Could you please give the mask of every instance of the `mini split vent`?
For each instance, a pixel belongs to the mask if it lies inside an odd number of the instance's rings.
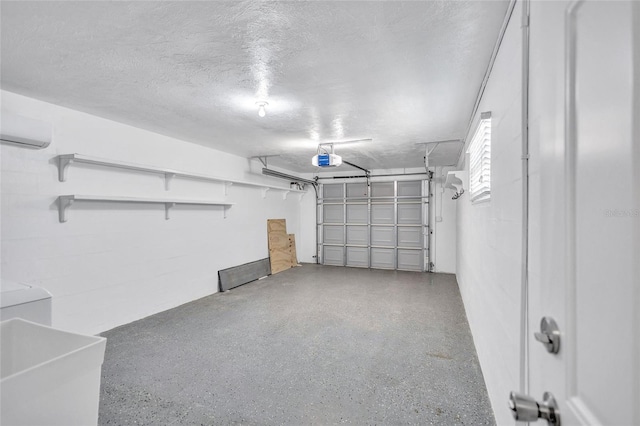
[[[28,118],[11,113],[3,112],[0,124],[0,139],[3,143],[7,143],[27,148],[38,149],[46,148],[51,143],[52,137],[52,125],[48,123]]]

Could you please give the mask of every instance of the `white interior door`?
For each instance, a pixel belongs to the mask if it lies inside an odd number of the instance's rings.
[[[556,144],[557,151],[553,152],[553,144],[544,145],[545,116],[563,113],[548,109],[543,98],[533,95],[531,104],[535,141],[539,136],[541,145],[539,175],[533,181],[531,207],[535,227],[531,228],[528,342],[528,394],[540,402],[544,391],[553,393],[559,405],[562,424],[640,425],[640,327],[639,314],[640,212],[638,202],[639,170],[638,130],[640,123],[638,105],[640,56],[638,52],[639,5],[633,2],[579,1],[559,6],[532,4],[532,31],[543,31],[544,24],[534,22],[539,7],[550,12],[554,9],[565,16],[547,16],[549,25],[562,19],[565,41],[564,53],[566,75],[563,85],[554,86],[556,90],[564,88],[564,120],[554,120],[564,126],[563,144]],[[557,354],[550,353],[534,337],[543,316],[553,317],[559,326],[560,348]],[[542,86],[540,78],[533,75],[533,83]],[[536,64],[532,63],[532,73],[536,72]]]

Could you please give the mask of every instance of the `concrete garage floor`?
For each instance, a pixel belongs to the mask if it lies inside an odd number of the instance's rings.
[[[347,423],[356,424],[460,424],[475,425],[495,423],[454,275],[388,271],[309,265],[304,265],[223,293],[215,294],[104,333],[108,340],[103,370],[99,425],[204,425],[219,424],[290,425]]]

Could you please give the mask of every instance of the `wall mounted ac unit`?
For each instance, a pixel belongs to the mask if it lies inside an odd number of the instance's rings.
[[[52,124],[21,116],[16,114],[3,111],[0,120],[0,139],[3,143],[7,143],[33,149],[42,149],[47,147],[51,143],[52,137]]]
[[[467,181],[468,177],[466,171],[448,171],[442,190],[448,189],[452,189],[454,192],[454,196],[451,198],[455,200],[464,194],[465,191],[463,187]]]

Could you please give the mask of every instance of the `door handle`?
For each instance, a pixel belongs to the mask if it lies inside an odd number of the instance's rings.
[[[534,335],[535,339],[544,344],[546,348],[549,353],[558,354],[560,347],[560,332],[558,327],[554,319],[550,317],[543,317],[540,324],[540,332],[535,332]]]
[[[530,422],[534,422],[541,418],[547,420],[548,424],[554,426],[560,426],[560,416],[557,404],[552,394],[548,392],[544,393],[542,402],[538,402],[531,397],[514,392],[510,392],[509,406],[516,421]]]

